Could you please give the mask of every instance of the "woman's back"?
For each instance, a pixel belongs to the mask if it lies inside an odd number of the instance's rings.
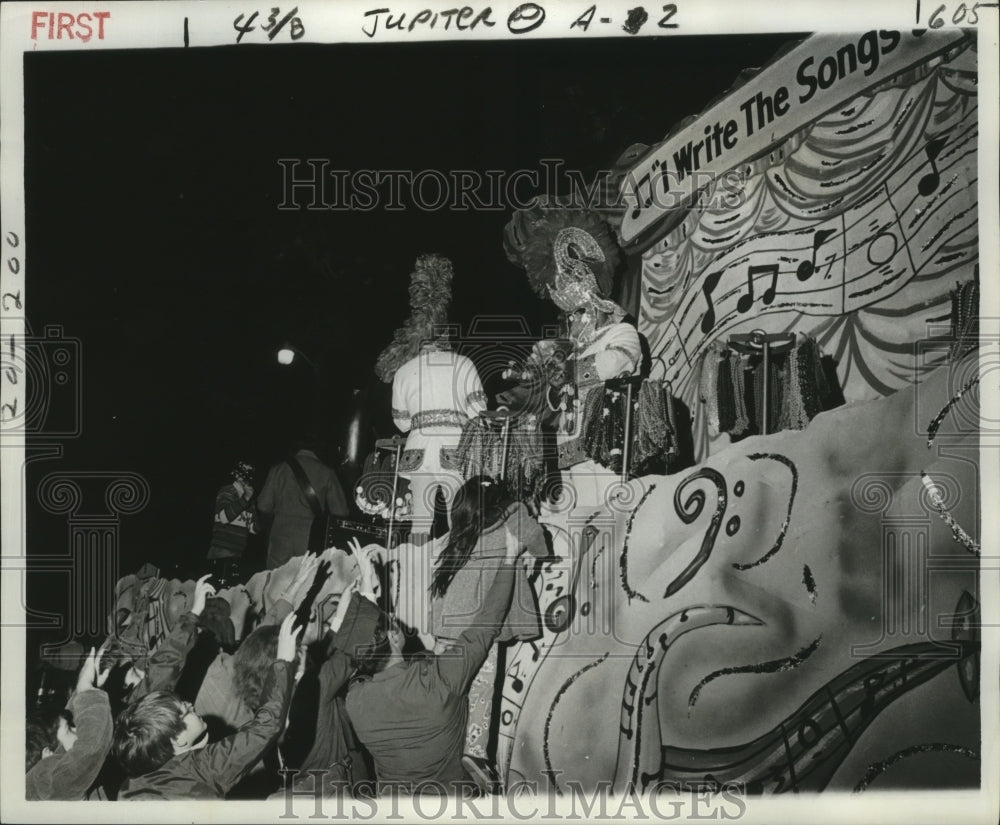
[[[505,555],[508,530],[533,555],[540,558],[548,554],[548,547],[543,530],[522,502],[514,502],[502,510],[500,517],[485,526],[472,546],[467,560],[447,585],[444,595],[436,595],[432,601],[432,634],[442,639],[456,639],[475,617]],[[514,595],[499,641],[528,640],[541,637],[541,625],[537,602],[523,566],[518,565]]]

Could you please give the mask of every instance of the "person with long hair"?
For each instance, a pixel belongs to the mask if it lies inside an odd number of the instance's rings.
[[[481,475],[468,479],[458,491],[452,511],[452,524],[444,548],[437,558],[431,584],[431,627],[439,652],[456,641],[477,614],[505,557],[508,532],[536,559],[548,555],[548,544],[543,530],[524,504],[511,496],[501,484]],[[492,644],[486,660],[473,681],[469,693],[470,710],[466,741],[466,755],[489,762],[492,758],[492,743],[488,742],[496,678],[497,646]],[[516,567],[513,599],[497,638],[497,642],[526,641],[540,638],[542,631],[536,597],[523,564]]]
[[[230,734],[251,720],[259,708],[259,700],[275,656],[279,626],[286,616],[296,609],[309,590],[320,564],[320,557],[307,552],[285,591],[278,595],[274,605],[257,628],[243,639],[234,654],[220,652],[209,667],[199,689],[193,706],[216,736]]]
[[[356,734],[373,759],[379,792],[468,794],[471,779],[481,780],[463,756],[469,717],[468,694],[471,682],[481,669],[500,632],[512,598],[519,559],[524,550],[519,538],[505,529],[500,531],[504,552],[497,562],[490,589],[453,644],[438,654],[425,652],[404,656],[405,633],[394,618],[384,613],[367,626],[367,642],[347,646],[358,673],[348,688],[346,707]]]

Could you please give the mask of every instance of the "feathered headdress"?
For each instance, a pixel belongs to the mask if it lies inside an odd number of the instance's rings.
[[[409,289],[411,314],[403,326],[397,330],[392,341],[378,357],[375,368],[376,373],[383,382],[391,383],[396,370],[404,363],[417,355],[422,344],[435,339],[435,327],[446,323],[448,307],[451,299],[451,282],[453,275],[453,267],[450,260],[438,254],[425,254],[417,258]]]
[[[550,297],[561,310],[570,312],[581,307],[592,306],[613,314],[624,314],[616,304],[608,299],[620,260],[620,249],[608,225],[594,213],[585,209],[562,205],[540,196],[527,209],[517,210],[505,228],[504,247],[509,260],[526,271],[531,288],[541,297]]]

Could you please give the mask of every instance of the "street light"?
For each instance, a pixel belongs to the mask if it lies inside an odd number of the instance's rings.
[[[286,342],[277,353],[277,360],[280,365],[287,366],[293,364],[296,357],[300,357],[311,368],[318,374],[317,367],[307,355],[295,346]]]

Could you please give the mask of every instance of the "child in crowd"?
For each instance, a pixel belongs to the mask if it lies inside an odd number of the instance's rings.
[[[26,732],[26,800],[72,801],[82,800],[100,772],[112,743],[112,720],[108,697],[102,687],[110,671],[98,672],[103,647],[100,653],[92,649],[83,662],[74,692],[65,710],[48,720],[30,720]]]
[[[294,630],[295,614],[291,612],[280,625],[276,656],[261,698],[262,704],[250,721],[235,733],[209,745],[207,725],[190,703],[183,701],[171,691],[153,691],[125,710],[118,719],[114,739],[114,750],[129,777],[118,798],[129,800],[222,798],[277,740],[283,730],[292,689],[295,659],[301,628]]]

